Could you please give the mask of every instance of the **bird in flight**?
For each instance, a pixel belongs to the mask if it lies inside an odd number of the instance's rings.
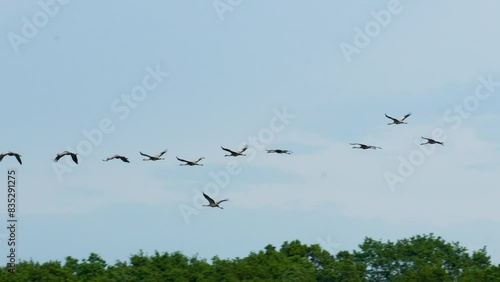
[[[247,155],[243,154],[248,148],[248,146],[246,146],[242,149],[239,151],[233,151],[229,149],[225,148],[221,146],[222,150],[229,152],[230,154],[225,155],[224,157],[228,157],[232,156],[233,157],[241,156],[245,156]]]
[[[385,116],[393,121],[393,122],[388,124],[388,125],[397,124],[406,124],[408,123],[403,121],[410,116],[411,116],[411,113],[409,113],[407,114],[399,119],[398,119],[388,116],[386,113]]]
[[[22,165],[21,155],[17,153],[9,151],[9,152],[4,153],[0,154],[0,162],[2,161],[5,156],[15,156],[15,157],[19,163],[20,164]]]
[[[205,158],[203,157],[202,157],[195,161],[190,161],[176,157],[178,161],[185,162],[179,165],[184,166],[193,166],[197,165],[199,166],[203,166],[203,164],[199,164],[199,162],[203,159]]]
[[[113,155],[113,156],[106,158],[108,159],[103,159],[104,163],[105,162],[115,159],[119,159],[124,162],[129,163],[130,163],[127,157],[119,155]]]
[[[217,208],[224,209],[218,205],[221,203],[227,201],[229,201],[229,199],[219,200],[221,201],[215,202],[214,200],[204,193],[203,192],[203,196],[208,200],[209,204],[208,205],[204,205],[202,206],[213,207],[219,207]]]
[[[266,148],[267,153],[271,153],[284,154],[292,154],[293,152],[289,150],[278,149],[274,149],[268,150]]]
[[[364,149],[362,150],[371,149],[383,149],[380,147],[369,145],[367,145],[359,143],[350,143],[348,144],[355,146],[351,148],[356,149]],[[359,147],[356,147],[357,146]]]
[[[419,145],[432,144],[439,144],[443,146],[444,146],[444,142],[437,141],[433,139],[429,138],[426,138],[421,136],[421,138],[427,140],[427,142],[426,143],[422,143]]]
[[[78,164],[78,161],[77,154],[72,152],[67,151],[63,151],[65,152],[58,153],[55,158],[54,161],[56,162],[63,157],[67,155],[70,155],[73,161],[77,164]]]
[[[164,158],[160,158],[168,151],[166,148],[165,150],[154,156],[151,156],[147,154],[145,154],[141,152],[139,153],[143,156],[148,157],[147,159],[143,159],[143,161],[153,161],[164,160]]]

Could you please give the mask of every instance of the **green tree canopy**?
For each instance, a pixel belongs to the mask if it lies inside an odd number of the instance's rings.
[[[317,244],[307,245],[297,240],[283,243],[279,249],[269,244],[257,252],[252,252],[244,258],[222,259],[215,255],[209,262],[196,256],[188,257],[181,253],[155,252],[150,256],[141,251],[129,257],[128,261],[117,261],[113,264],[109,264],[96,253],[91,253],[88,258],[80,260],[67,256],[64,263],[57,261],[39,263],[32,260],[19,262],[16,268],[16,273],[10,273],[8,267],[0,267],[0,281],[40,281],[95,282],[114,281],[118,282],[131,281],[227,282],[246,281],[264,282],[269,281],[315,281],[328,282],[345,281],[349,282],[370,281],[452,281],[489,282],[500,281],[500,266],[492,264],[485,248],[469,252],[457,242],[447,242],[440,237],[431,234],[416,236],[394,242],[376,240],[366,237],[357,250],[352,251],[342,250],[335,254],[330,253]]]

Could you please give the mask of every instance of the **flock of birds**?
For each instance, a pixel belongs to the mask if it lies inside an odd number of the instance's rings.
[[[57,162],[65,156],[70,156],[74,163],[78,164],[78,154],[70,151],[64,151],[57,154],[53,161]],[[230,157],[247,156],[243,153],[248,149],[248,145],[238,151],[235,151],[221,146],[221,149],[229,153],[223,157]],[[205,158],[201,157],[196,160],[190,160],[182,159],[176,156],[176,159],[181,162],[180,166],[204,166],[199,162]],[[144,161],[159,161],[165,159],[161,157],[169,150],[165,149],[165,150],[153,156],[140,152],[140,155],[147,157],[142,160]],[[393,121],[387,125],[393,125],[408,124],[404,121],[412,114],[409,113],[398,119],[394,118],[386,114],[384,115],[389,119]],[[209,204],[204,206],[221,208],[219,204],[229,200],[227,199],[215,201],[203,192],[203,196],[208,200]],[[364,149],[362,150],[371,149],[382,149],[381,147],[359,143],[351,143],[353,149]],[[18,162],[22,165],[21,155],[15,152],[10,151],[5,153],[0,154],[0,163],[5,156],[12,156],[16,158]],[[116,159],[122,160],[122,162],[131,163],[127,157],[120,155],[114,155],[102,160],[105,162]],[[283,149],[271,149],[267,150],[267,153],[286,154],[292,154],[292,151]],[[445,145],[444,143],[433,139],[421,136],[426,142],[420,145],[433,144]]]
[[[78,154],[73,152],[68,151],[64,151],[57,154],[53,161],[58,162],[62,158],[66,156],[70,156],[72,160],[75,164],[78,164]],[[139,152],[141,156],[147,157],[142,160],[144,161],[159,161],[165,159],[161,157],[169,150],[165,149],[165,150],[153,156],[142,152]],[[204,166],[199,162],[205,158],[201,157],[196,160],[190,160],[182,159],[176,156],[176,159],[181,162],[180,166]],[[244,148],[238,151],[234,151],[230,149],[222,147],[220,148],[225,151],[229,153],[224,156],[228,157],[247,156],[243,153],[249,148],[246,145]],[[224,209],[218,205],[223,202],[230,200],[228,199],[221,200],[219,201],[215,201],[210,197],[203,192],[203,196],[208,200],[209,204],[203,206],[212,207],[216,207]],[[5,153],[0,154],[0,163],[5,156],[12,156],[16,158],[20,165],[22,165],[22,156],[18,153],[9,151]],[[126,163],[130,163],[129,159],[125,156],[121,155],[114,155],[102,160],[105,162],[116,159],[120,160]],[[267,153],[286,154],[292,154],[291,150],[277,149],[272,149],[267,151],[266,149]]]
[[[57,154],[53,161],[58,162],[63,156],[70,156],[74,163],[78,165],[78,154],[73,152],[68,151],[64,151]],[[165,150],[153,156],[140,152],[139,152],[141,156],[148,157],[142,161],[154,161],[165,160],[161,157],[169,150],[165,149]],[[196,160],[189,160],[183,159],[176,157],[181,162],[180,166],[204,166],[198,162],[206,158],[202,157]],[[231,153],[224,156],[226,157],[233,156],[233,157],[240,156],[247,156],[243,153],[249,148],[246,146],[239,151],[235,151],[222,147],[221,148],[225,151]],[[22,166],[22,162],[21,155],[15,152],[10,151],[5,153],[0,154],[0,163],[5,156],[14,156]],[[107,158],[102,160],[102,161],[106,162],[114,159],[118,159],[127,163],[131,163],[127,157],[120,155],[114,155]],[[267,150],[266,149],[267,153],[288,154],[293,153],[289,150],[277,149],[273,149],[271,150]]]
[[[384,116],[393,121],[390,123],[387,124],[389,125],[393,125],[406,124],[408,123],[404,121],[410,116],[411,116],[411,112],[398,119],[387,115],[386,113]],[[351,143],[349,144],[355,146],[351,148],[356,149],[364,149],[362,150],[371,149],[375,149],[373,150],[379,149],[383,149],[380,147],[358,143]],[[427,141],[425,143],[421,143],[420,145],[433,144],[439,144],[443,146],[444,146],[444,143],[440,141],[435,140],[431,138],[427,138],[422,136],[420,137],[425,140]]]

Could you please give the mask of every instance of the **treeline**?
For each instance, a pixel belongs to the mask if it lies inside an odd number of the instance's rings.
[[[8,267],[0,267],[0,281],[68,281],[102,282],[149,281],[153,282],[164,281],[183,281],[187,282],[202,281],[212,282],[237,281],[253,281],[257,282],[274,281],[350,281],[354,282],[363,281],[469,281],[474,282],[485,281],[489,282],[500,281],[500,265],[492,265],[485,248],[470,253],[456,242],[449,243],[431,234],[390,242],[384,242],[366,238],[357,251],[341,251],[336,254],[331,254],[316,244],[308,246],[298,241],[286,242],[278,249],[270,244],[258,252],[252,252],[245,258],[221,259],[216,256],[209,261],[195,257],[188,257],[179,252],[171,253],[162,253],[156,252],[152,255],[146,255],[142,252],[131,256],[128,261],[117,261],[111,266],[97,254],[91,253],[87,259],[79,260],[68,256],[64,262],[56,261],[41,263],[31,261],[21,261],[16,267],[16,273],[10,273]]]

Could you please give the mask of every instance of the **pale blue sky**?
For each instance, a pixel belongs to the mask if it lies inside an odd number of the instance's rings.
[[[333,251],[352,250],[367,236],[377,239],[390,240],[431,232],[475,250],[486,245],[495,262],[500,263],[500,217],[498,178],[500,172],[499,87],[454,129],[442,116],[473,95],[481,76],[500,82],[499,3],[492,1],[464,1],[442,2],[401,0],[401,11],[348,63],[339,47],[342,42],[353,45],[356,27],[363,29],[373,18],[371,12],[386,9],[389,1],[244,1],[220,18],[211,1],[74,1],[58,6],[59,11],[16,53],[9,39],[13,32],[22,37],[23,16],[30,20],[43,9],[34,2],[4,1],[0,3],[0,45],[3,109],[0,113],[0,151],[17,151],[23,155],[24,165],[18,166],[14,159],[6,158],[0,163],[1,173],[14,166],[19,172],[19,258],[43,261],[71,256],[84,259],[91,251],[101,254],[110,264],[139,251],[177,251],[206,258],[244,256],[269,244],[280,245],[283,241],[298,239],[311,245],[329,240],[335,244]],[[193,197],[211,181],[210,173],[224,171],[228,160],[219,146],[236,148],[269,126],[275,111],[285,108],[296,117],[265,147],[292,149],[293,155],[268,155],[260,150],[255,158],[237,158],[241,170],[215,198],[230,198],[222,210],[197,207],[199,211],[187,225],[178,207],[192,204]],[[86,139],[81,131],[95,129],[105,117],[112,121],[114,129],[59,182],[52,163],[55,154]],[[388,172],[397,172],[400,161],[422,148],[416,144],[421,135],[430,136],[433,128],[443,128],[447,137],[444,148],[439,146],[402,184],[391,190],[384,176]],[[148,67],[170,73],[123,121],[111,105],[141,83]],[[165,162],[142,162],[138,151],[153,154],[168,148]],[[203,167],[180,167],[175,157],[189,158],[206,157]],[[384,113],[397,117],[412,111],[407,125],[388,126]],[[349,142],[367,143],[383,147],[381,151],[352,151]],[[129,156],[131,164],[100,161],[114,153]],[[0,196],[1,216],[5,218],[5,195]]]

